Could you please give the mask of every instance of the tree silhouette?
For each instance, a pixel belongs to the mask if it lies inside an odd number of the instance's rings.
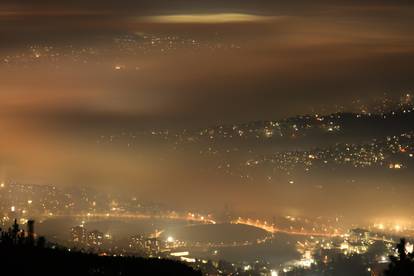
[[[201,272],[195,270],[183,263],[176,261],[167,259],[112,256],[100,256],[95,254],[69,250],[65,248],[56,246],[50,247],[43,236],[36,239],[29,234],[20,229],[16,219],[14,225],[7,231],[0,231],[0,275],[6,272],[18,270],[18,275],[66,276],[82,275],[89,276],[106,276],[121,275],[125,276],[148,275],[160,275],[201,276]]]
[[[398,254],[396,257],[392,255],[389,257],[391,262],[388,268],[385,272],[385,276],[410,276],[414,275],[414,253],[410,252],[407,252],[406,248],[407,242],[403,237],[396,246],[396,250]]]

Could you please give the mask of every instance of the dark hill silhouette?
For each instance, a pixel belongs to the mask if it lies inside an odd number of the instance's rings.
[[[398,256],[390,256],[390,261],[391,261],[388,268],[385,272],[385,276],[410,276],[414,275],[414,253],[410,252],[407,252],[406,247],[407,242],[405,239],[401,239],[400,243],[396,245],[396,250],[398,254]]]
[[[0,263],[1,261],[0,275],[51,275],[55,276],[60,275],[71,275],[75,276],[88,275],[100,275],[104,276],[109,275],[181,275],[201,275],[201,273],[180,262],[171,260],[164,259],[112,256],[101,256],[94,254],[74,251],[64,248],[50,248],[45,246],[45,239],[41,237],[36,240],[31,234],[19,229],[19,225],[15,222],[12,228],[7,231],[1,231],[0,242]]]

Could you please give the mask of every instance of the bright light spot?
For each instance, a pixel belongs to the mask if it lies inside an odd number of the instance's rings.
[[[273,270],[271,270],[271,276],[278,276],[278,275],[277,271]]]
[[[11,206],[11,212],[15,212],[16,209],[15,206]]]
[[[387,263],[388,262],[388,258],[385,256],[381,256],[380,261],[379,259],[379,263]]]
[[[28,200],[27,202],[28,204],[32,204],[32,200]]]
[[[315,261],[312,259],[303,259],[299,262],[301,266],[306,268],[310,268],[312,264]]]
[[[171,236],[170,235],[167,239],[167,242],[171,242],[169,243],[174,242],[174,238]]]
[[[180,258],[181,260],[189,263],[193,263],[197,261],[193,258],[181,257]]]
[[[270,129],[265,129],[264,133],[265,135],[265,137],[270,138],[273,136],[273,131]]]
[[[348,243],[345,242],[341,244],[340,247],[341,250],[347,250],[349,247]]]
[[[402,164],[396,163],[394,164],[390,164],[389,167],[391,169],[401,169],[403,167]]]
[[[405,246],[405,249],[407,253],[412,253],[414,248],[414,245],[407,242]]]
[[[188,256],[189,254],[189,252],[188,251],[185,251],[181,252],[174,252],[170,253],[171,256],[180,257],[184,256]]]

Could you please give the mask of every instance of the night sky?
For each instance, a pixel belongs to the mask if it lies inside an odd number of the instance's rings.
[[[107,40],[119,35],[143,33],[188,37],[204,42],[218,41],[224,45],[236,45],[241,49],[230,51],[210,50],[203,47],[193,54],[181,48],[173,54],[153,53],[147,57],[124,58],[140,67],[141,71],[120,76],[114,75],[103,67],[84,66],[72,69],[70,84],[65,84],[66,76],[45,73],[42,67],[33,72],[2,72],[2,103],[17,112],[15,105],[41,116],[43,112],[57,113],[64,120],[75,112],[82,119],[98,121],[111,118],[116,124],[118,120],[149,121],[169,123],[173,121],[195,123],[200,121],[212,123],[274,118],[311,112],[311,108],[336,104],[350,105],[352,99],[385,93],[398,94],[412,88],[413,48],[413,5],[408,1],[326,1],[294,1],[290,4],[278,1],[47,1],[2,1],[0,8],[2,55],[17,52],[26,45],[52,43],[63,45],[71,44],[104,47]],[[35,88],[20,97],[9,91],[24,90],[29,85]],[[70,88],[75,82],[77,87]]]

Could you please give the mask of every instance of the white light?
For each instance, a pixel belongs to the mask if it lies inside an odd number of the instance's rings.
[[[15,206],[11,206],[11,212],[15,212],[16,209]]]
[[[169,243],[174,242],[174,238],[171,236],[170,235],[167,239],[167,242],[171,242]]]
[[[182,252],[174,252],[169,254],[172,256],[179,257],[188,256],[189,254],[189,252],[188,251],[184,251]]]
[[[193,258],[184,257],[180,257],[181,260],[187,262],[191,263],[195,263],[197,261]]]
[[[277,271],[273,270],[271,270],[271,276],[278,276],[278,275]]]
[[[413,252],[414,246],[413,244],[407,243],[406,242],[405,248],[406,252],[410,254]]]

